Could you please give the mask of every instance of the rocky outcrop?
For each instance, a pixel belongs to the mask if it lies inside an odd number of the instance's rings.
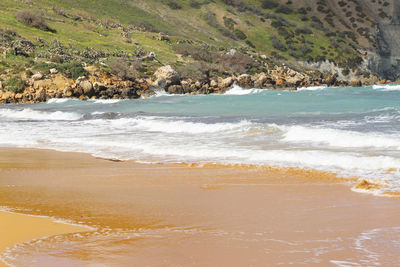
[[[157,87],[168,88],[168,86],[177,84],[179,81],[179,76],[177,72],[169,65],[161,67],[154,73],[154,75],[156,79],[153,85]]]
[[[376,77],[354,79],[352,82],[341,81],[334,75],[328,75],[304,73],[295,70],[288,67],[276,67],[266,72],[257,73],[252,75],[248,74],[243,74],[238,76],[218,77],[214,77],[204,80],[180,79],[176,71],[170,66],[166,66],[158,69],[154,75],[155,79],[146,79],[122,80],[92,66],[86,68],[88,72],[88,76],[82,76],[75,80],[70,79],[60,74],[50,74],[46,76],[40,73],[33,74],[27,81],[25,91],[18,94],[6,91],[0,87],[0,99],[2,103],[32,103],[43,102],[53,98],[77,98],[82,100],[91,99],[131,99],[143,97],[144,98],[149,97],[155,94],[154,90],[164,90],[171,94],[220,94],[225,92],[231,88],[236,84],[244,88],[264,88],[282,90],[295,90],[299,87],[316,86],[324,84],[330,86],[359,86],[377,83]]]

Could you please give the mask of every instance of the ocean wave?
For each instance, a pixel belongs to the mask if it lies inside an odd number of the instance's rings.
[[[0,117],[11,119],[20,120],[50,120],[55,121],[60,120],[69,121],[78,120],[82,118],[81,114],[70,112],[64,112],[60,111],[50,112],[34,110],[28,108],[26,109],[20,110],[4,109],[0,109]]]
[[[95,99],[93,100],[87,100],[90,102],[97,104],[113,104],[123,101],[120,99]]]
[[[122,128],[139,129],[147,131],[167,133],[186,133],[191,134],[210,133],[223,132],[235,130],[242,130],[243,128],[252,126],[252,123],[244,120],[237,123],[215,123],[211,124],[199,122],[193,122],[181,120],[174,120],[171,118],[149,117],[138,117],[136,118],[121,118],[116,120],[106,121],[99,121],[99,123],[111,124],[113,127]]]
[[[53,99],[49,99],[46,103],[51,104],[59,104],[67,102],[71,100],[72,100],[74,99],[62,98],[51,98]]]
[[[400,89],[400,85],[388,85],[382,84],[384,85],[374,85],[371,87],[375,90],[388,91],[399,91]]]
[[[265,91],[267,89],[244,89],[241,87],[237,85],[234,85],[233,88],[227,91],[226,91],[224,95],[245,95],[254,94],[258,94]]]
[[[363,133],[359,132],[342,130],[327,128],[316,128],[301,126],[280,126],[279,128],[284,131],[284,136],[283,141],[290,142],[322,143],[333,147],[356,148],[366,148],[371,147],[385,149],[400,149],[400,137],[397,136],[387,135],[376,133]]]
[[[314,91],[327,89],[328,87],[327,85],[324,85],[320,86],[315,86],[305,87],[301,87],[297,88],[297,91]]]

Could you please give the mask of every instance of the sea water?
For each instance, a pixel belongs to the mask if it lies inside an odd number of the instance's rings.
[[[159,94],[147,99],[127,100],[97,100],[81,101],[73,99],[53,99],[41,104],[4,105],[0,107],[0,146],[43,148],[90,153],[96,156],[143,162],[191,162],[233,164],[251,164],[305,168],[334,172],[341,176],[354,177],[386,185],[385,190],[400,191],[400,85],[377,85],[369,87],[340,87],[336,88],[320,87],[300,88],[296,91],[284,91],[253,89],[245,90],[237,86],[223,95],[177,95]]]

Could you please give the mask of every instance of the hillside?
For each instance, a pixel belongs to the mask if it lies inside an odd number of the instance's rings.
[[[0,74],[8,76],[27,70],[47,72],[57,64],[68,64],[64,68],[69,68],[78,62],[89,65],[96,64],[101,68],[116,73],[123,73],[124,78],[131,76],[150,77],[161,65],[172,65],[182,77],[200,78],[204,76],[262,72],[276,65],[286,64],[298,69],[317,68],[322,61],[331,66],[327,69],[340,78],[351,80],[356,75],[369,76],[366,64],[368,54],[376,54],[378,47],[376,39],[376,24],[392,22],[393,3],[388,0],[354,0],[350,1],[332,0],[301,0],[297,1],[277,0],[93,0],[89,1],[75,0],[2,0],[0,4],[0,50],[3,56],[0,61]],[[229,51],[235,51],[233,56]]]

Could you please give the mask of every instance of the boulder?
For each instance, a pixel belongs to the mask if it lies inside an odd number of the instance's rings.
[[[87,80],[83,80],[85,81],[80,82],[80,84],[79,84],[83,91],[83,94],[90,97],[94,94],[93,86],[91,82]]]
[[[155,85],[159,87],[168,88],[168,86],[173,85],[179,83],[179,78],[180,80],[178,73],[169,65],[161,67],[154,73],[154,75],[156,79]]]
[[[140,90],[135,93],[137,93],[137,97],[147,98],[152,96],[156,94],[153,90],[146,89],[148,90]]]
[[[268,76],[264,73],[260,73],[258,74],[257,74],[253,76],[254,86],[256,88],[263,88],[265,83],[267,82],[268,78]]]
[[[46,100],[46,91],[45,89],[41,89],[36,93],[35,98],[35,100],[39,102],[45,102]]]
[[[279,86],[283,86],[285,83],[285,81],[281,79],[279,79],[276,81],[276,85]]]
[[[248,74],[244,74],[240,75],[237,79],[238,85],[244,88],[248,88],[252,87],[252,80],[250,75]]]
[[[79,86],[78,86],[74,88],[73,91],[74,95],[78,97],[82,95],[83,95],[83,89]]]
[[[329,86],[333,86],[336,85],[337,80],[336,76],[332,75],[330,75],[330,76],[326,78],[323,82],[325,84]]]
[[[49,70],[50,72],[50,74],[57,74],[58,72],[58,70],[54,68],[53,68]]]
[[[71,97],[73,94],[73,92],[71,88],[68,87],[64,89],[63,93],[65,97]]]
[[[93,84],[93,88],[95,92],[99,92],[100,91],[105,90],[108,88],[103,84],[98,82],[94,82]]]
[[[213,80],[210,81],[210,86],[213,87],[217,87],[218,85],[217,81]]]
[[[168,87],[168,93],[171,94],[183,94],[184,92],[184,91],[181,85],[172,85]]]
[[[1,99],[4,101],[8,101],[11,97],[12,99],[12,94],[13,96],[12,92],[7,92],[9,91],[3,93]]]
[[[355,87],[361,87],[362,86],[362,82],[359,80],[354,80],[350,82],[350,86]]]
[[[234,81],[233,77],[228,77],[224,79],[220,78],[218,80],[218,87],[221,88],[226,89],[232,86],[234,82]]]
[[[35,74],[31,77],[34,81],[42,80],[43,76],[43,74],[39,73],[37,73]]]

